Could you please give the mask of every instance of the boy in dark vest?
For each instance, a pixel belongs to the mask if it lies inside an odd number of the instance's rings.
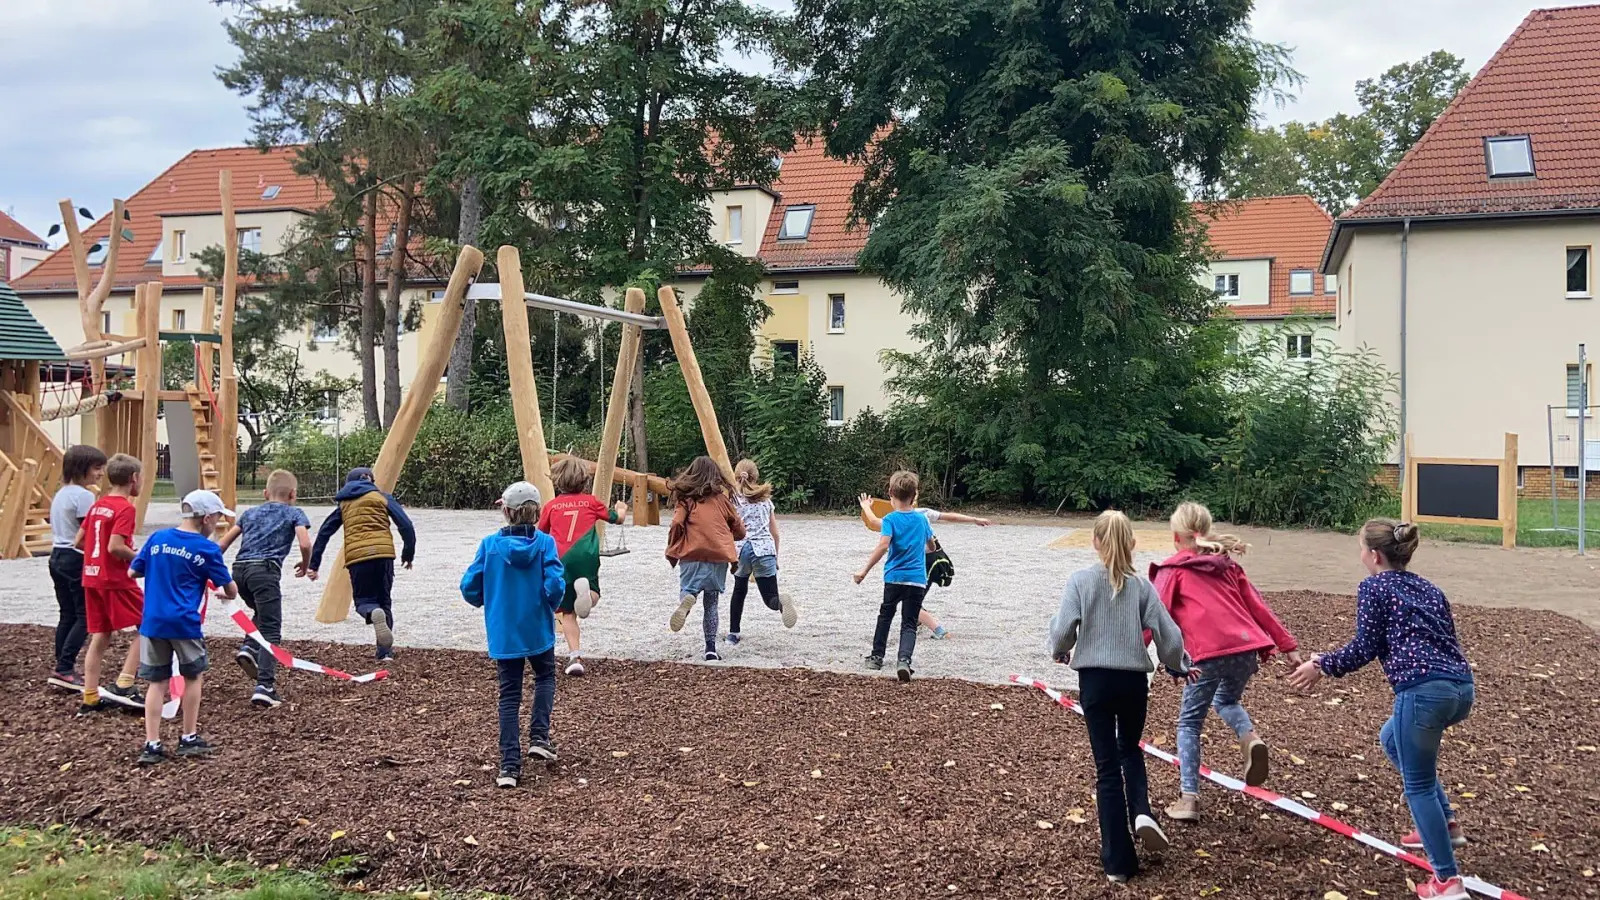
[[[375,485],[371,468],[359,467],[351,470],[344,485],[335,496],[338,505],[320,527],[311,555],[308,577],[315,580],[327,542],[342,525],[344,532],[344,560],[350,579],[355,610],[374,628],[377,659],[393,659],[393,638],[392,591],[395,555],[391,526],[398,528],[402,539],[401,564],[409,570],[412,566],[416,542],[413,524],[400,504]]]

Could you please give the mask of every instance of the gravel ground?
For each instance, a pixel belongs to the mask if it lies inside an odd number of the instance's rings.
[[[957,569],[952,587],[933,589],[928,606],[952,633],[946,641],[932,641],[925,632],[918,642],[915,664],[918,675],[997,683],[1018,672],[1035,672],[1048,665],[1043,648],[1048,624],[1068,575],[1095,558],[1090,548],[1048,546],[1074,532],[1060,525],[998,525],[987,527],[948,525],[937,530]],[[860,672],[869,647],[881,593],[881,566],[859,587],[850,578],[874,547],[874,539],[856,519],[781,518],[780,588],[800,605],[800,621],[787,631],[751,587],[739,646],[721,648],[726,664]],[[603,601],[582,627],[585,656],[682,661],[698,660],[702,651],[700,607],[680,634],[670,633],[666,623],[678,599],[676,573],[662,557],[667,528],[626,528],[629,554],[603,560]],[[413,510],[420,542],[414,570],[397,570],[395,588],[396,646],[482,650],[485,646],[481,614],[461,601],[457,585],[482,536],[498,526],[496,511]],[[45,558],[0,562],[0,622],[54,625],[57,614]],[[298,579],[285,567],[285,639],[361,643],[371,641],[371,631],[357,616],[332,627],[313,618],[322,586]],[[177,505],[152,503],[149,514],[151,529],[176,524]],[[207,624],[209,635],[236,635],[236,626],[215,613]],[[328,507],[306,507],[315,528],[328,513]],[[720,601],[721,634],[727,631],[727,596]],[[1139,553],[1135,562],[1142,570],[1157,554]],[[323,566],[330,566],[339,545],[336,537]],[[898,637],[898,619],[889,639],[891,654]]]

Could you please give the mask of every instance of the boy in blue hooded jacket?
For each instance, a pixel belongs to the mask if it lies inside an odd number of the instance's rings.
[[[534,697],[529,725],[530,745],[528,756],[554,762],[558,757],[548,734],[556,687],[556,671],[554,615],[566,592],[564,573],[554,538],[537,530],[541,498],[535,486],[523,480],[506,487],[500,502],[507,525],[481,540],[474,559],[461,580],[460,589],[467,603],[484,611],[489,656],[497,662],[499,686],[499,740],[501,763],[496,783],[503,788],[515,788],[521,771],[520,720],[524,665],[531,664],[535,680]]]

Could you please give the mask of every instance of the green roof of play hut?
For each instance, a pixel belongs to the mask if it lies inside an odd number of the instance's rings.
[[[32,314],[20,298],[5,281],[0,281],[0,360],[24,360],[61,361],[65,359],[64,353],[58,344]]]

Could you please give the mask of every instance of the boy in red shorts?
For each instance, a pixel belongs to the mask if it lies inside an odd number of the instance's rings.
[[[105,473],[110,486],[105,495],[96,501],[84,518],[78,541],[84,552],[83,584],[85,595],[85,621],[91,638],[85,661],[84,687],[80,715],[103,709],[107,701],[132,709],[143,710],[143,698],[135,686],[135,675],[139,662],[139,635],[135,634],[114,686],[101,691],[99,685],[103,660],[113,632],[139,628],[143,614],[143,592],[127,570],[136,553],[132,545],[137,515],[131,499],[139,494],[141,483],[141,462],[127,454],[116,454],[107,463]]]

